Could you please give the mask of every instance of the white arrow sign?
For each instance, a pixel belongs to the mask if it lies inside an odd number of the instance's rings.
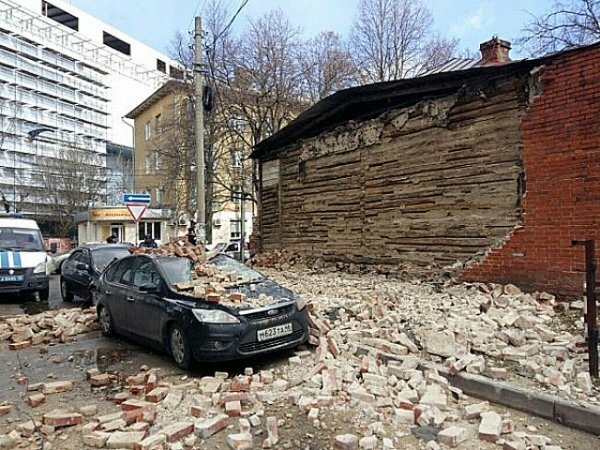
[[[148,205],[127,204],[126,206],[130,213],[133,219],[136,223],[141,219],[148,206]]]

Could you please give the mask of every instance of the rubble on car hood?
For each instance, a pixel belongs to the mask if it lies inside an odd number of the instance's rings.
[[[176,283],[171,287],[177,292],[198,299],[238,309],[257,308],[266,306],[283,301],[294,300],[295,296],[291,291],[266,278],[254,279],[245,278],[234,272],[214,264],[209,261],[220,253],[214,251],[206,253],[202,246],[195,246],[190,243],[175,239],[156,248],[132,247],[128,250],[133,254],[150,254],[162,256],[171,256],[188,258],[193,262],[192,279],[189,283]]]

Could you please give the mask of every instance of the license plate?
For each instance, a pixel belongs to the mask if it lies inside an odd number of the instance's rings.
[[[284,324],[269,328],[258,331],[257,336],[259,342],[268,340],[287,335],[292,334],[292,325],[293,324],[289,323]]]
[[[0,275],[0,282],[17,282],[22,281],[24,280],[24,276],[22,275]]]

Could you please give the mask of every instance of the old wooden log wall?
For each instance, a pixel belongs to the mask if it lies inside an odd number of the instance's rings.
[[[263,251],[283,249],[330,259],[369,263],[449,264],[472,257],[505,239],[521,221],[520,203],[523,190],[521,119],[527,103],[526,77],[516,76],[492,79],[439,96],[389,110],[374,119],[357,123],[351,122],[330,132],[293,144],[261,162],[260,227]]]

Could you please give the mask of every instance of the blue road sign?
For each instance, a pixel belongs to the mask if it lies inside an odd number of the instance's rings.
[[[151,198],[150,194],[136,194],[132,193],[130,194],[123,194],[123,202],[126,204],[130,203],[139,204],[150,204],[151,202]]]

